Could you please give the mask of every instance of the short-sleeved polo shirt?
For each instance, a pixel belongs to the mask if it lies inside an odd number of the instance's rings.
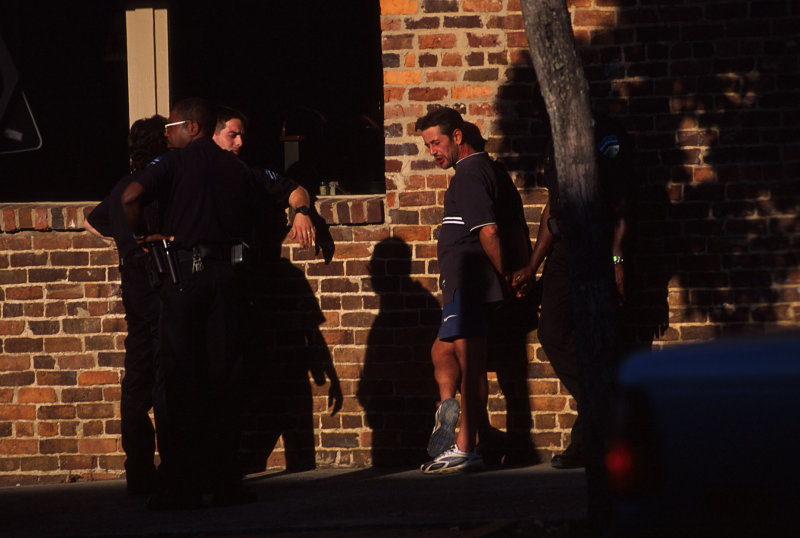
[[[444,214],[437,247],[440,273],[440,285],[445,303],[451,302],[456,289],[460,289],[465,300],[471,302],[494,302],[503,300],[503,287],[500,277],[482,248],[478,235],[481,228],[495,223],[502,232],[506,227],[525,224],[521,199],[513,182],[501,165],[491,160],[485,152],[470,154],[455,164],[456,174],[452,177],[444,198]]]

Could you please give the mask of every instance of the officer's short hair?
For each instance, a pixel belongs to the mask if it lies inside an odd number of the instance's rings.
[[[216,133],[223,129],[227,122],[233,119],[239,119],[242,123],[243,126],[246,130],[247,124],[247,117],[240,111],[231,107],[223,105],[216,106],[216,124],[214,132]]]
[[[189,120],[197,122],[202,132],[209,137],[213,135],[216,123],[216,115],[212,106],[207,100],[200,98],[189,98],[180,101],[172,108],[180,118],[184,120]]]
[[[417,120],[415,127],[417,131],[423,131],[434,126],[439,126],[442,133],[451,138],[455,129],[459,129],[463,131],[464,121],[460,113],[453,109],[445,107],[441,107],[430,112]]]

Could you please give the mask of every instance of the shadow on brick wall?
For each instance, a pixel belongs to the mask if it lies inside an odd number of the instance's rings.
[[[372,465],[377,466],[415,466],[425,461],[427,443],[433,424],[433,416],[439,397],[429,353],[441,320],[441,310],[438,302],[429,291],[411,277],[412,263],[410,246],[401,239],[391,238],[379,242],[375,247],[369,265],[370,285],[379,298],[379,311],[370,329],[357,395],[359,401],[365,411],[367,426],[372,430]]]
[[[266,212],[255,241],[256,247],[248,276],[249,301],[247,318],[249,325],[246,330],[246,379],[248,383],[243,424],[242,455],[245,472],[261,472],[267,467],[284,464],[288,472],[316,468],[314,400],[315,386],[327,386],[329,413],[334,416],[344,404],[338,376],[328,348],[319,328],[325,320],[315,294],[302,270],[280,256],[281,243],[288,230],[285,212],[276,209],[274,213]],[[282,437],[284,462],[280,462],[275,451]],[[317,226],[319,237],[331,239],[327,229]],[[331,254],[334,243],[330,240]]]

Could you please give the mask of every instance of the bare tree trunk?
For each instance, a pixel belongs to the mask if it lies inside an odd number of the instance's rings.
[[[584,419],[590,520],[603,535],[610,532],[611,505],[604,459],[614,365],[617,359],[615,318],[616,306],[611,259],[611,224],[603,207],[603,199],[598,185],[593,126],[588,85],[578,58],[566,0],[521,0],[527,36],[534,65],[551,124],[558,178],[560,219],[566,243],[573,313],[575,321],[580,368],[582,396],[579,409]]]

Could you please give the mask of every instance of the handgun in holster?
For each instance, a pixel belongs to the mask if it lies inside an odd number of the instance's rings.
[[[148,247],[157,271],[160,275],[169,277],[171,283],[175,285],[179,283],[179,275],[177,253],[173,247],[172,242],[167,239],[163,239],[158,241],[149,242]]]

